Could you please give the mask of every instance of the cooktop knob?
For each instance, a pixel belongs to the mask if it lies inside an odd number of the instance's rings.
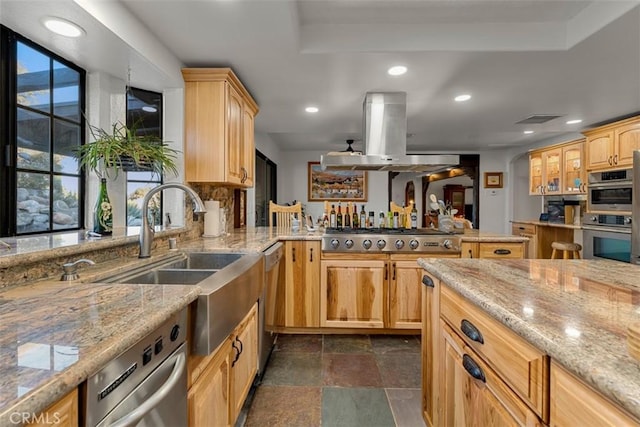
[[[451,249],[452,248],[452,244],[451,240],[447,239],[445,239],[442,244],[443,247],[447,249]]]
[[[590,219],[591,221],[596,222],[598,221],[598,217],[594,215],[595,216],[591,216]]]
[[[403,248],[405,244],[403,240],[398,239],[397,241],[396,239],[395,245],[396,249],[398,249],[399,250]]]
[[[338,239],[332,239],[330,243],[330,244],[333,249],[337,249],[339,247],[339,243]]]
[[[345,242],[345,246],[350,249],[351,248],[352,248],[354,244],[353,240],[349,239],[348,238]]]
[[[409,244],[410,248],[414,250],[418,248],[419,247],[419,243],[416,239],[412,239]]]
[[[366,250],[370,249],[372,245],[372,241],[368,239],[367,239],[363,241],[362,245]]]
[[[625,225],[631,224],[632,222],[632,218],[630,217],[625,217],[623,221]]]
[[[382,240],[378,240],[376,246],[377,244],[377,248],[381,250],[386,246],[386,241],[381,239]]]

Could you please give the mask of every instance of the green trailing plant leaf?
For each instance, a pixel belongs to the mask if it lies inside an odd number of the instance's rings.
[[[110,171],[115,171],[115,178],[120,170],[126,170],[127,165],[134,165],[136,170],[142,170],[149,171],[159,176],[164,172],[173,174],[177,176],[178,172],[175,160],[179,151],[170,147],[168,143],[154,136],[144,135],[138,135],[137,128],[137,123],[128,129],[122,122],[117,122],[112,125],[110,133],[101,128],[89,125],[90,132],[94,140],[79,147],[75,153],[80,165],[90,171],[95,172],[101,179],[105,175],[111,178]]]

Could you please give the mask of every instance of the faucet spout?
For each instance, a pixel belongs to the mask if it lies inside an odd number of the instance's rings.
[[[153,195],[167,188],[175,188],[180,189],[189,195],[194,203],[194,207],[193,211],[197,213],[206,212],[206,209],[204,203],[195,191],[190,187],[184,184],[176,182],[168,182],[155,187],[148,192],[143,199],[141,212],[142,218],[142,223],[139,238],[140,247],[139,258],[146,258],[150,257],[152,244],[154,236],[154,231],[148,220],[148,205]]]

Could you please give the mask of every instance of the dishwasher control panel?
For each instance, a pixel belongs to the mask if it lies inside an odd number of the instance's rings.
[[[187,309],[185,308],[165,322],[158,328],[141,339],[103,367],[100,371],[88,378],[87,383],[86,413],[88,425],[96,425],[116,405],[136,387],[168,357],[186,341]]]

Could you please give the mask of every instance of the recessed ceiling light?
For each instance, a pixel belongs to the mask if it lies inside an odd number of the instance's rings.
[[[47,17],[43,18],[42,22],[45,27],[51,31],[57,34],[68,37],[79,37],[85,34],[85,31],[81,27],[74,23],[64,19],[55,17]]]
[[[522,133],[527,134],[532,134],[535,132],[532,130],[526,130]]]
[[[577,124],[582,122],[582,120],[580,119],[573,119],[575,120],[570,120],[565,123],[570,125],[573,124]]]
[[[388,69],[388,74],[393,76],[397,76],[405,74],[407,72],[407,68],[406,66],[398,65],[399,66],[394,66]]]
[[[467,101],[471,99],[471,95],[469,94],[463,94],[455,97],[454,100],[457,102],[462,102]]]
[[[305,111],[309,113],[316,113],[320,110],[318,108],[313,106],[310,106],[305,108]]]

